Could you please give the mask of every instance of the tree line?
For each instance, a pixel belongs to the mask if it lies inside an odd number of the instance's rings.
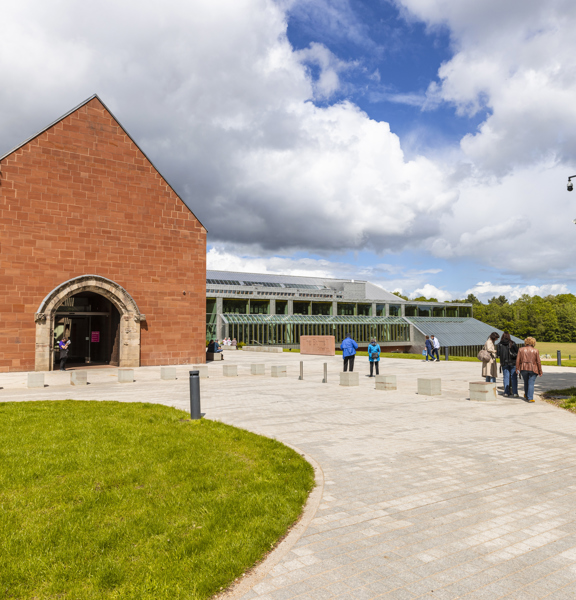
[[[473,303],[473,316],[478,320],[523,339],[529,336],[535,337],[538,341],[549,342],[576,342],[576,296],[572,294],[549,295],[545,297],[524,295],[512,303],[503,295],[491,298],[484,304],[474,294],[469,294],[466,299],[453,301]],[[420,297],[412,300],[421,301],[437,301],[437,299]]]

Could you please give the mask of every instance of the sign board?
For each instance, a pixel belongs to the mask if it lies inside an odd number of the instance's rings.
[[[316,355],[335,356],[335,336],[300,336],[300,353],[304,354]]]
[[[92,331],[91,334],[91,342],[99,342],[100,340],[100,332],[98,331]]]

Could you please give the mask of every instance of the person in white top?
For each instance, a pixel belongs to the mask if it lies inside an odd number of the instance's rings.
[[[433,343],[433,348],[432,353],[433,359],[434,361],[434,356],[436,357],[435,360],[439,362],[440,360],[439,355],[440,343],[437,337],[433,335],[431,335],[431,340]]]

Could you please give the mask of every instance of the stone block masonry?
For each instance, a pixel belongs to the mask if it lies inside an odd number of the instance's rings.
[[[226,377],[236,377],[238,374],[237,369],[237,365],[233,364],[235,365],[223,365],[223,375]]]
[[[161,379],[164,380],[174,380],[177,378],[176,367],[170,366],[163,366],[165,367],[161,367]]]
[[[44,373],[39,373],[33,372],[35,373],[28,373],[27,382],[27,388],[44,388]]]
[[[118,382],[121,383],[133,383],[134,381],[134,370],[132,369],[119,369],[118,372]]]
[[[92,274],[108,278],[124,288],[131,295],[146,318],[144,322],[126,324],[126,328],[139,328],[140,346],[133,349],[133,360],[143,366],[205,363],[205,290],[206,230],[96,96],[0,161],[0,228],[2,232],[0,266],[0,372],[35,370],[36,340],[35,314],[44,298],[59,285],[75,277]]]
[[[263,364],[251,364],[251,374],[254,375],[264,375],[265,373],[265,365]]]
[[[484,401],[497,400],[497,394],[496,383],[488,382],[470,382],[469,387],[470,401]]]

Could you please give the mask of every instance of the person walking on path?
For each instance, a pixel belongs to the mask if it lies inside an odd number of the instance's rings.
[[[432,362],[434,362],[434,357],[432,353],[433,351],[433,342],[431,341],[429,336],[426,336],[425,344],[426,354],[426,362],[428,362],[430,357]]]
[[[519,350],[516,360],[516,371],[520,373],[524,381],[524,398],[530,402],[534,402],[534,388],[536,377],[543,375],[539,352],[535,349],[536,341],[532,336],[525,339],[525,346]]]
[[[370,373],[369,377],[373,377],[374,365],[376,371],[376,375],[379,375],[379,365],[381,348],[373,337],[368,347],[368,353],[370,364]]]
[[[483,362],[482,367],[482,375],[485,379],[486,382],[496,382],[497,372],[497,361],[496,363],[497,352],[495,347],[495,343],[500,337],[497,332],[491,333],[484,346],[484,350],[487,351],[490,356],[490,360],[487,362]]]
[[[65,337],[59,342],[60,358],[60,371],[66,371],[65,365],[68,357],[68,349],[70,345],[70,340]]]
[[[518,346],[512,340],[508,332],[504,332],[500,341],[496,348],[497,350],[497,355],[500,360],[500,369],[503,375],[504,383],[504,397],[519,397],[518,392],[518,375],[516,371],[516,361],[518,353]]]
[[[343,368],[344,372],[348,371],[348,366],[351,373],[353,371],[356,351],[358,348],[358,344],[351,338],[350,334],[347,334],[340,347],[343,353],[343,361],[344,359]]]
[[[431,339],[433,346],[432,354],[433,356],[433,361],[434,359],[434,354],[437,362],[441,362],[440,361],[439,355],[440,343],[438,339],[435,335],[431,335]]]

